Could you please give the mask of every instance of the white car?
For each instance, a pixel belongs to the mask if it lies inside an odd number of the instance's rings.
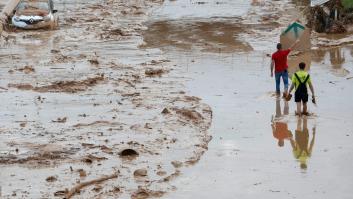
[[[58,18],[55,13],[58,11],[54,9],[53,0],[21,0],[15,9],[14,14],[12,18],[12,23],[15,27],[25,29],[37,29],[46,28],[55,29],[58,25]]]

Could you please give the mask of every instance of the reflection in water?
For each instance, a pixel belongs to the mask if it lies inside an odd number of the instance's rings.
[[[285,139],[289,139],[292,137],[292,133],[288,130],[288,126],[287,123],[281,121],[277,121],[282,117],[281,105],[281,101],[279,97],[276,100],[276,113],[275,118],[272,118],[272,127],[273,135],[277,140],[278,138],[278,145],[279,147],[283,147],[284,145],[284,141]],[[287,101],[285,100],[284,99],[284,104],[283,115],[288,115],[289,111],[289,106]]]
[[[299,117],[297,123],[297,127],[295,131],[295,141],[292,137],[290,140],[293,150],[293,154],[295,158],[299,161],[301,169],[306,169],[307,167],[307,161],[311,156],[315,139],[316,129],[317,128],[313,127],[312,132],[312,137],[309,146],[309,131],[307,125],[307,118],[305,117]]]
[[[341,68],[342,65],[345,61],[344,54],[342,52],[341,48],[333,48],[335,49],[331,49],[329,53],[330,55],[330,59],[331,63],[334,68]]]
[[[309,135],[310,133],[308,129],[308,121],[307,117],[297,117],[297,126],[295,130],[295,137],[293,138],[292,131],[288,130],[288,123],[283,121],[283,116],[288,115],[289,109],[288,102],[284,99],[284,107],[282,112],[281,107],[281,101],[280,97],[277,97],[276,102],[276,111],[275,116],[272,116],[272,129],[273,137],[278,140],[278,146],[283,147],[286,139],[290,141],[295,159],[299,161],[301,169],[307,169],[307,161],[311,156],[315,139],[316,127],[314,126],[312,130],[312,137],[309,145]]]
[[[340,77],[344,77],[348,75],[351,72],[344,67],[344,63],[351,61],[352,57],[349,56],[348,51],[349,49],[353,49],[352,47],[334,47],[336,48],[312,50],[312,54],[313,60],[316,62],[320,62],[324,65],[326,63],[331,66],[330,71],[333,75]],[[327,62],[331,63],[329,64]]]

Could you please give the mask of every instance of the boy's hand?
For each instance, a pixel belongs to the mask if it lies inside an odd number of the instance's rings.
[[[290,101],[292,97],[292,94],[288,93],[285,98],[287,100],[285,101]]]
[[[312,96],[312,103],[315,104],[316,104],[316,101],[315,96]]]

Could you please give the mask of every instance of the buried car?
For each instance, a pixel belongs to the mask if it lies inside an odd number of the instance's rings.
[[[12,18],[12,24],[16,27],[24,29],[35,29],[48,28],[53,29],[58,26],[58,18],[56,15],[57,10],[54,10],[54,5],[52,0],[21,0],[15,9],[14,14]]]

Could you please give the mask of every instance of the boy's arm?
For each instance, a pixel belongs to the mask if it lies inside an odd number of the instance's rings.
[[[288,94],[290,94],[294,88],[294,86],[295,86],[293,82],[292,82],[291,86],[289,90]]]
[[[271,66],[270,64],[271,72],[271,77],[273,77],[274,64],[274,60],[272,58],[271,61]]]
[[[309,84],[309,87],[311,91],[313,99],[314,98],[315,98],[314,88],[311,82],[307,83]]]

